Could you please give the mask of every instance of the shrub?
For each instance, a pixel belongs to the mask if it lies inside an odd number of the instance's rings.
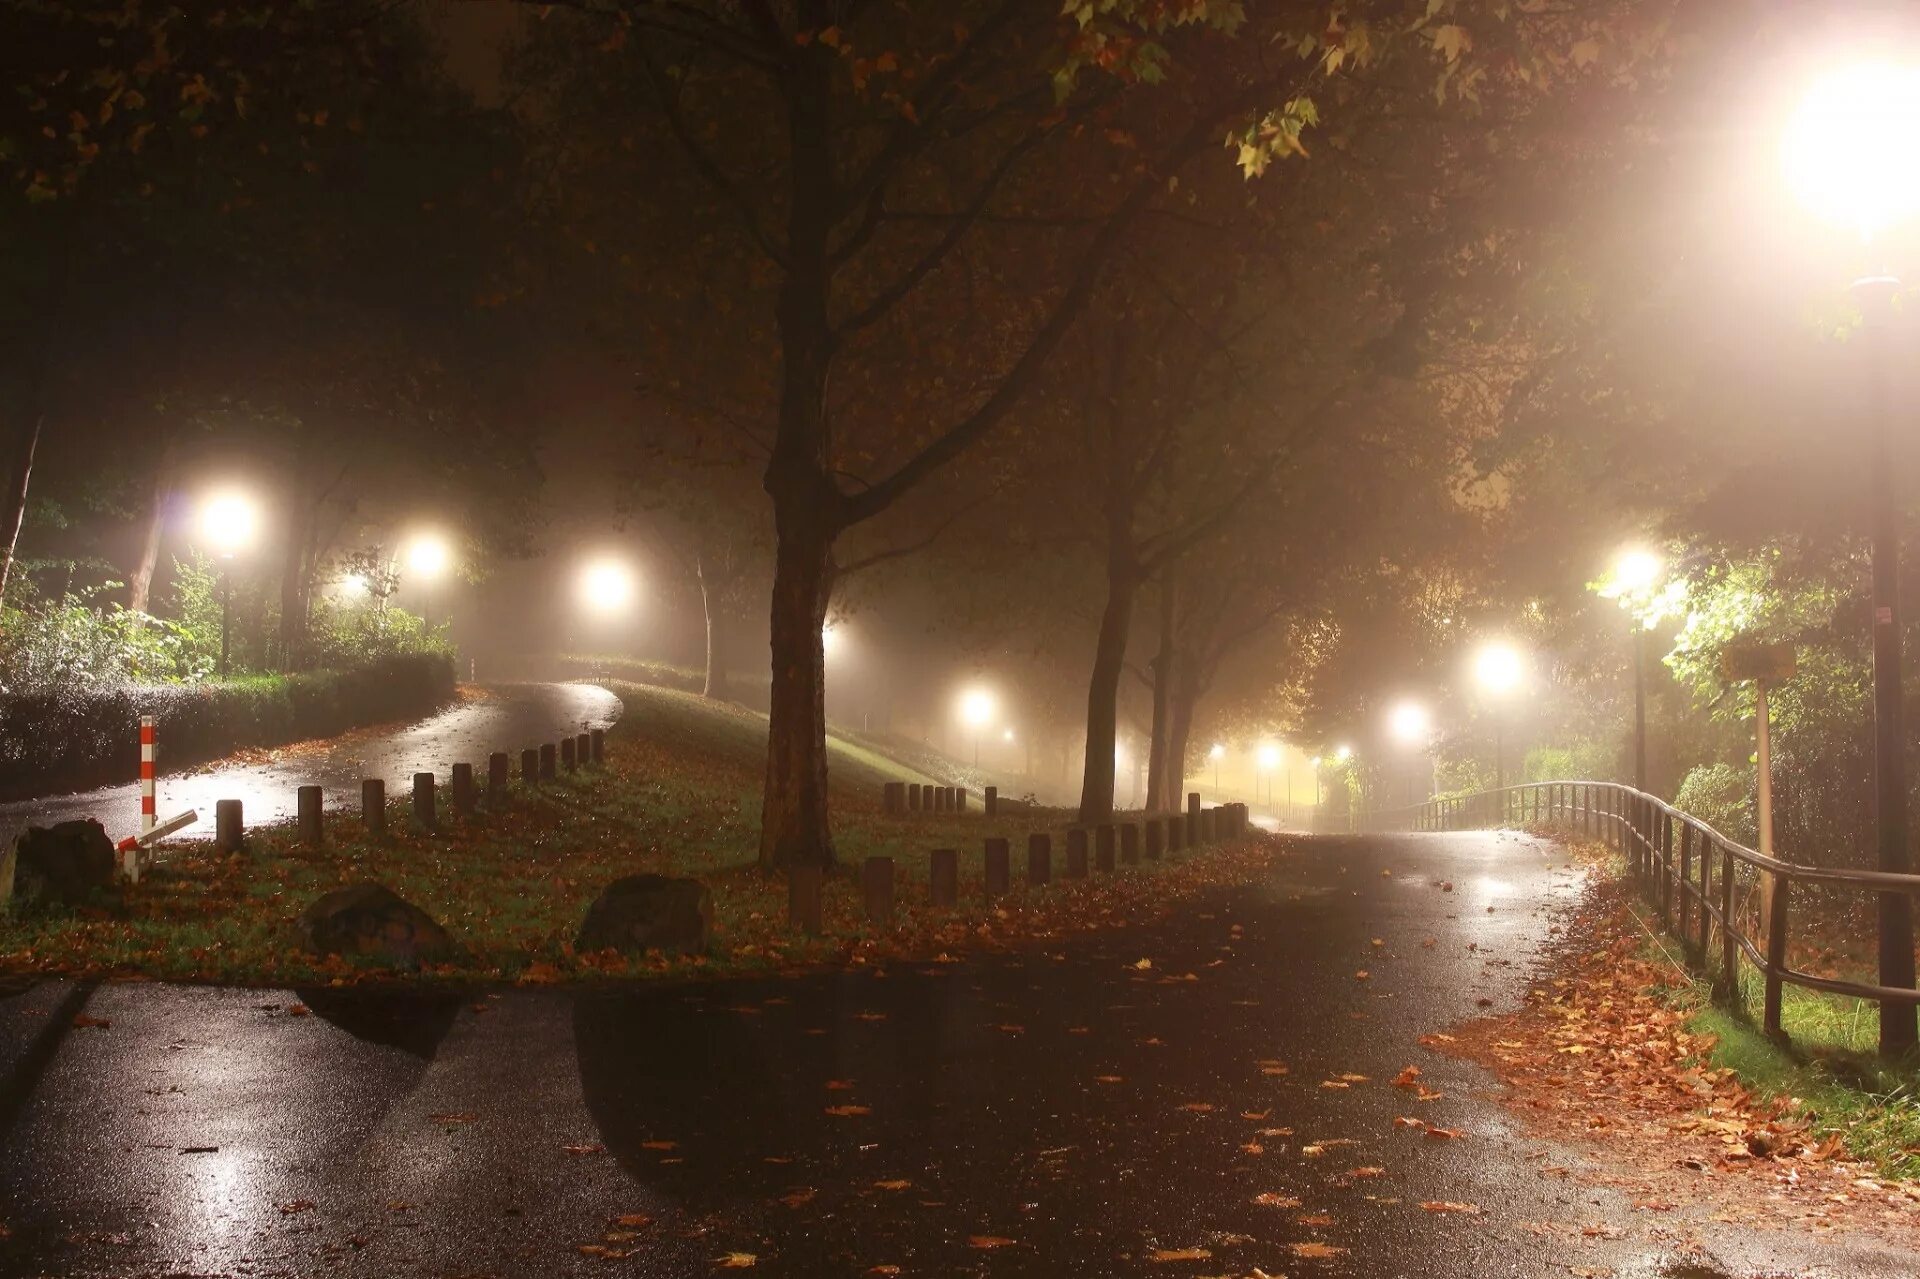
[[[1705,822],[1723,835],[1751,847],[1758,837],[1751,803],[1752,779],[1746,772],[1723,763],[1696,766],[1685,777],[1674,802],[1675,807]]]
[[[450,698],[454,687],[453,660],[443,652],[385,657],[350,668],[192,684],[89,683],[80,681],[0,696],[0,795],[15,797],[129,780],[138,776],[138,720],[143,713],[159,718],[163,759],[169,767],[212,759],[236,749],[335,734],[357,725],[426,712]]]

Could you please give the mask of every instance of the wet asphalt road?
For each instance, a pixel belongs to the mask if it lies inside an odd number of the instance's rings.
[[[1312,840],[1269,882],[1204,898],[1167,923],[949,964],[671,987],[426,996],[39,984],[0,1003],[0,1271],[9,1274],[712,1275],[730,1254],[753,1254],[757,1275],[1045,1275],[1532,1276],[1908,1275],[1912,1259],[1860,1244],[1715,1225],[1706,1206],[1648,1220],[1582,1151],[1523,1136],[1485,1071],[1420,1047],[1419,1036],[1523,997],[1528,971],[1580,879],[1544,845],[1518,835]],[[1421,1103],[1391,1082],[1410,1063],[1442,1098]],[[1403,1114],[1466,1134],[1444,1142],[1392,1124]],[[1421,1200],[1478,1204],[1481,1216],[1427,1213]],[[1680,1257],[1683,1236],[1702,1239],[1708,1252]],[[72,1028],[81,1009],[110,1028]],[[1623,1237],[1582,1237],[1598,1221]]]
[[[454,762],[466,760],[481,769],[489,752],[507,750],[517,759],[521,749],[612,722],[621,709],[617,697],[593,685],[547,683],[481,685],[476,696],[409,725],[357,731],[310,746],[296,743],[276,751],[249,752],[245,761],[215,762],[176,774],[166,771],[163,725],[156,802],[161,820],[191,807],[201,815],[183,834],[211,835],[217,799],[239,798],[249,823],[291,819],[295,814],[295,790],[302,784],[321,784],[327,807],[358,805],[362,778],[385,778],[390,796],[403,793],[415,771],[435,771],[445,776]],[[8,845],[26,827],[85,817],[97,817],[114,840],[138,831],[139,786],[135,783],[0,805],[0,848]]]

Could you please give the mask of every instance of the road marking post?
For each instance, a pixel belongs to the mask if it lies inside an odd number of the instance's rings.
[[[157,822],[156,771],[157,722],[154,716],[142,715],[139,725],[141,805],[140,834],[146,835],[155,829]]]

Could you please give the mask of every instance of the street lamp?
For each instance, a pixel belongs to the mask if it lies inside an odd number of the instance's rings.
[[[973,731],[974,753],[974,766],[978,768],[979,758],[980,736],[985,727],[994,719],[997,709],[997,700],[989,690],[982,688],[972,688],[962,694],[959,704],[960,717]]]
[[[1497,642],[1483,647],[1475,659],[1474,671],[1477,684],[1496,703],[1493,716],[1494,733],[1495,791],[1501,791],[1505,789],[1503,741],[1506,699],[1521,683],[1524,673],[1524,661],[1520,653],[1510,645]]]
[[[1314,781],[1314,805],[1316,813],[1322,802],[1321,789],[1321,779],[1320,770],[1323,763],[1322,757],[1316,756],[1311,758],[1310,765]]]
[[[200,516],[201,534],[221,562],[220,592],[221,612],[221,636],[218,672],[223,679],[229,673],[230,659],[231,583],[231,562],[236,554],[251,544],[257,532],[258,512],[255,503],[245,494],[235,491],[226,491],[212,496],[203,506]]]
[[[1271,808],[1272,800],[1271,772],[1280,763],[1280,751],[1278,746],[1270,742],[1265,742],[1258,747],[1256,758],[1260,772],[1267,777],[1267,803]]]
[[[1867,246],[1896,228],[1920,219],[1920,167],[1912,162],[1913,139],[1920,134],[1920,66],[1881,61],[1852,66],[1831,73],[1811,85],[1784,131],[1780,152],[1782,172],[1798,199],[1815,218],[1857,234]],[[1863,335],[1869,364],[1871,554],[1874,604],[1875,805],[1879,870],[1902,874],[1909,869],[1901,640],[1898,593],[1898,523],[1890,445],[1889,364],[1889,315],[1900,281],[1884,272],[1855,282],[1852,292],[1865,318]],[[1879,979],[1882,986],[1911,989],[1915,983],[1911,902],[1904,892],[1882,892],[1878,899]],[[1880,1049],[1889,1056],[1905,1053],[1916,1045],[1915,1009],[1883,1002],[1880,1011]]]
[[[1393,705],[1388,714],[1389,737],[1402,746],[1424,750],[1429,745],[1432,731],[1431,717],[1425,707],[1415,702],[1405,701]],[[1415,777],[1410,769],[1406,775],[1410,791]],[[1432,789],[1430,776],[1428,790]]]
[[[1220,781],[1219,777],[1220,761],[1226,753],[1224,745],[1216,743],[1211,746],[1208,755],[1209,759],[1213,762],[1214,770],[1215,790],[1217,796],[1220,792]]]
[[[437,534],[427,533],[416,536],[407,549],[407,563],[410,571],[419,576],[424,586],[423,609],[423,620],[426,631],[432,632],[432,584],[449,569],[452,559],[452,552],[447,542]]]
[[[633,601],[636,591],[636,577],[627,565],[616,560],[604,559],[590,562],[581,569],[578,581],[579,600],[589,611],[603,615],[612,615],[625,611]]]
[[[1647,791],[1646,736],[1647,628],[1633,612],[1635,603],[1645,603],[1665,567],[1659,557],[1643,549],[1633,549],[1622,553],[1616,561],[1613,575],[1619,603],[1628,611],[1633,638],[1634,701],[1635,713],[1634,744],[1634,788],[1643,792]]]

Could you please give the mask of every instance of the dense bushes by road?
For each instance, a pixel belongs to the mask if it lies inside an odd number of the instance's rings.
[[[80,684],[0,695],[0,798],[14,798],[138,778],[138,717],[150,713],[160,720],[162,767],[175,767],[214,758],[238,749],[335,734],[358,725],[423,714],[448,699],[454,691],[453,661],[446,653],[417,653],[383,657],[351,668],[196,683],[140,684],[128,682]]]

